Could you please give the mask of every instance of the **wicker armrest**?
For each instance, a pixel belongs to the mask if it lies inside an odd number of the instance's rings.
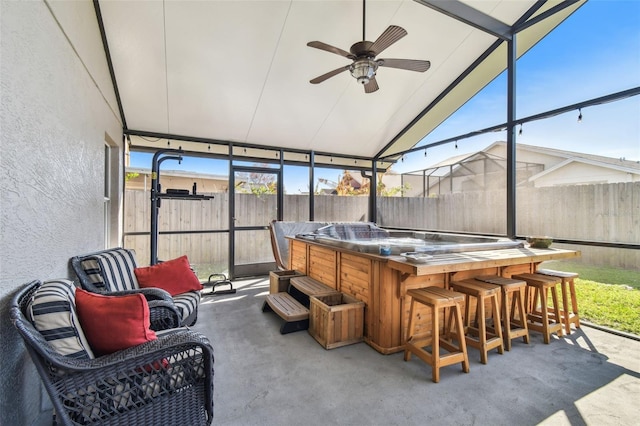
[[[151,329],[157,331],[181,327],[181,316],[175,304],[171,300],[171,302],[155,300],[155,301],[148,301],[150,316]]]
[[[141,288],[132,290],[110,291],[109,292],[101,291],[98,293],[108,295],[118,295],[137,294],[139,293],[144,295],[147,301],[164,301],[168,302],[173,303],[173,299],[170,294],[166,291],[162,289],[153,287],[155,288]]]

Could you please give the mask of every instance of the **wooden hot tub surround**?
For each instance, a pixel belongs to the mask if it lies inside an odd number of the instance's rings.
[[[515,274],[535,272],[539,264],[544,261],[580,257],[578,251],[551,248],[547,249],[521,248],[467,252],[434,255],[426,264],[415,264],[398,255],[382,256],[374,254],[356,252],[335,246],[324,245],[319,242],[289,236],[289,262],[290,268],[313,278],[341,292],[352,296],[365,303],[364,324],[364,341],[379,352],[385,354],[402,351],[407,331],[410,307],[406,295],[407,290],[431,286],[448,288],[449,282],[484,275],[496,275],[508,278]],[[416,312],[420,319],[416,327],[416,334],[430,329],[429,316],[425,308]]]

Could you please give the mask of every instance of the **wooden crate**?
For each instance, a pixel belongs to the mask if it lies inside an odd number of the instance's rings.
[[[290,281],[291,278],[304,275],[294,270],[279,270],[277,271],[270,271],[270,294],[273,294],[281,292],[287,292]]]
[[[363,341],[364,310],[365,304],[351,296],[341,293],[310,297],[309,332],[325,349],[331,349],[342,346],[357,343]]]

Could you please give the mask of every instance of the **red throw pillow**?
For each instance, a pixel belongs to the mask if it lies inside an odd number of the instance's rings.
[[[178,258],[160,263],[152,266],[136,268],[134,269],[140,288],[152,287],[164,289],[173,296],[191,291],[197,291],[202,290],[203,286],[191,269],[187,256],[185,255]]]
[[[93,351],[98,355],[105,355],[150,341],[158,339],[155,332],[150,329],[150,317],[148,304],[143,294],[135,294],[120,296],[107,296],[88,292],[81,289],[76,289],[76,308],[79,320],[85,335]]]

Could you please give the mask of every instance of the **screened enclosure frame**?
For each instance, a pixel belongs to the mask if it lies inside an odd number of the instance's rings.
[[[305,166],[309,168],[309,184],[313,187],[315,167],[358,170],[366,177],[374,177],[381,171],[385,171],[405,155],[437,146],[455,142],[487,133],[507,130],[506,185],[506,229],[504,235],[510,238],[518,238],[516,227],[516,127],[525,123],[544,119],[568,112],[640,95],[640,86],[634,88],[579,102],[525,117],[518,118],[516,112],[516,71],[518,34],[532,27],[557,13],[582,2],[575,0],[563,1],[543,12],[535,15],[546,2],[538,2],[512,26],[508,26],[457,1],[417,0],[420,4],[444,14],[458,21],[494,36],[498,39],[410,123],[373,157],[346,155],[318,150],[305,150],[236,142],[184,135],[131,129],[127,128],[119,95],[117,97],[124,126],[123,134],[131,144],[131,137],[143,137],[178,142],[186,154],[226,158],[232,165],[235,160],[277,163],[281,174],[285,165]],[[422,143],[424,138],[409,149],[397,149],[398,143],[413,126],[445,100],[447,96],[489,56],[506,45],[507,104],[505,121],[490,127],[432,142]],[[555,240],[561,243],[635,249],[640,249],[640,244],[628,244],[572,240]],[[117,85],[100,15],[98,1],[94,1],[102,33],[114,87],[118,95]],[[368,221],[377,222],[377,191],[370,191]],[[309,220],[314,220],[314,193],[310,190],[309,203]],[[134,149],[153,150],[151,146],[134,146]],[[278,191],[278,204],[282,205],[283,191]]]

